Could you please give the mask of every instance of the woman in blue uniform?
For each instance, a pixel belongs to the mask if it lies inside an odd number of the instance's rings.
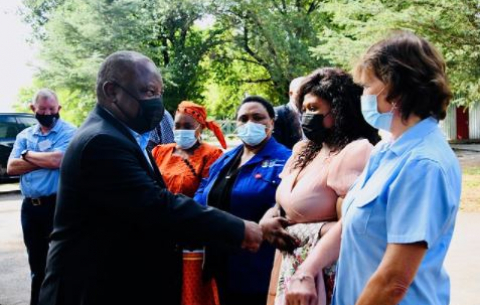
[[[276,189],[280,181],[279,175],[291,154],[290,150],[280,144],[271,136],[274,123],[275,112],[272,105],[262,97],[250,96],[243,100],[237,111],[237,134],[243,143],[220,157],[210,168],[209,177],[203,181],[195,196],[195,200],[202,204],[216,207],[248,220],[258,222],[269,208],[275,205],[275,197]],[[266,301],[271,270],[273,262],[274,248],[264,243],[258,252],[253,254],[246,251],[232,254],[218,248],[206,247],[204,276],[215,278],[219,289],[220,301],[222,305],[246,304],[251,305],[264,305]]]

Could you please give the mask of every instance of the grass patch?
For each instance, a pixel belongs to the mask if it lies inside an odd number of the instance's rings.
[[[463,169],[463,174],[466,175],[480,175],[480,166],[471,166]]]
[[[460,210],[470,212],[480,212],[480,166],[471,166],[463,169],[462,180],[462,190],[461,199]]]

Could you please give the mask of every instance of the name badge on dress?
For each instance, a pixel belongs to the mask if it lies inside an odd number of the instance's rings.
[[[44,152],[51,148],[52,144],[53,143],[49,140],[46,140],[42,141],[38,143],[38,147],[41,152]]]

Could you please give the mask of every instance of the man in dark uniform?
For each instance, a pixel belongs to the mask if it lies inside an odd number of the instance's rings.
[[[160,173],[146,147],[149,133],[161,121],[164,111],[162,100],[162,79],[155,64],[148,58],[136,52],[122,51],[110,55],[101,66],[97,80],[97,105],[76,134],[65,155],[61,170],[60,184],[51,245],[48,256],[46,277],[40,295],[40,305],[143,304],[163,304],[180,305],[181,273],[181,254],[175,246],[180,242],[222,245],[233,249],[241,248],[257,251],[263,238],[258,225],[212,208],[205,208],[184,195],[174,195],[167,190]]]

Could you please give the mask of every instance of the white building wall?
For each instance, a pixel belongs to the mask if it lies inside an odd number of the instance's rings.
[[[439,125],[445,134],[448,140],[455,140],[457,132],[456,127],[456,107],[453,105],[451,103],[447,109],[447,114],[445,119],[440,121]]]
[[[469,139],[476,139],[476,140],[480,139],[480,102],[477,101],[476,103],[469,107]]]

